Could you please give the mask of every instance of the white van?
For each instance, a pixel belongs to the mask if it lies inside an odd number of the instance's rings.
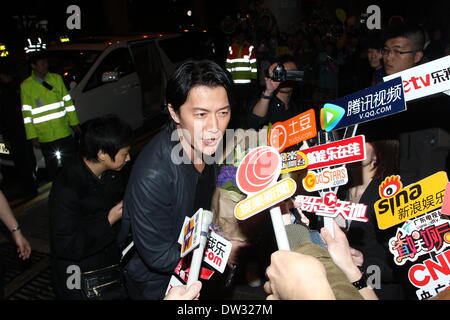
[[[47,50],[49,57],[50,70],[61,74],[70,90],[70,94],[74,103],[81,123],[92,118],[111,113],[119,116],[126,121],[135,129],[141,127],[145,120],[150,120],[161,113],[164,103],[164,90],[166,82],[177,61],[171,61],[159,45],[169,41],[176,41],[179,35],[175,34],[143,34],[145,35],[116,37],[112,38],[102,37],[83,38],[72,42],[49,45]]]
[[[179,34],[145,33],[147,34],[107,37],[93,37],[81,38],[71,42],[48,44],[47,51],[49,58],[50,71],[62,75],[76,108],[79,119],[81,123],[93,118],[107,114],[115,114],[127,122],[135,129],[142,127],[144,123],[150,122],[157,117],[161,117],[164,105],[165,85],[176,64],[188,58],[191,53],[186,46],[186,40]],[[13,165],[8,154],[0,134],[0,164]],[[46,167],[40,150],[35,150],[36,159],[39,168]]]

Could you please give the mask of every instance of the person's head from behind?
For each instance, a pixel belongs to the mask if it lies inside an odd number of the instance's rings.
[[[211,155],[215,153],[224,134],[230,120],[233,103],[233,81],[227,72],[214,62],[209,60],[195,61],[190,60],[180,65],[168,81],[166,92],[166,99],[168,110],[173,121],[182,134],[180,138],[184,147],[192,148],[206,155]]]
[[[402,24],[393,26],[386,32],[385,37],[384,46],[382,50],[385,73],[389,75],[411,68],[418,64],[422,59],[424,54],[423,50],[425,42],[425,38],[423,30],[420,27]]]
[[[349,164],[348,167],[349,171],[356,185],[361,182],[360,178],[364,176],[370,179],[384,178],[391,175],[395,175],[399,174],[399,160],[400,154],[399,143],[395,129],[389,126],[390,122],[385,123],[381,123],[382,129],[377,121],[362,123],[358,130],[359,134],[365,135],[366,158],[362,161]]]
[[[381,36],[379,32],[376,31],[369,35],[367,45],[367,56],[370,66],[374,69],[378,69],[383,67],[382,61],[383,57],[382,52],[383,46],[383,42]]]
[[[366,143],[366,159],[361,162],[361,167],[368,166],[373,178],[383,178],[392,175],[398,174],[399,170],[399,144],[398,140],[394,139],[377,139],[375,140],[368,140]]]
[[[36,52],[38,53],[34,53],[30,54],[29,59],[30,64],[32,69],[36,75],[37,76],[41,78],[44,78],[47,74],[49,70],[49,66],[48,59],[46,54],[42,52]]]
[[[82,135],[80,141],[80,154],[83,159],[92,163],[100,163],[104,166],[105,170],[113,170],[117,171],[121,170],[130,159],[129,151],[133,140],[133,129],[125,122],[112,114],[87,121],[82,126]]]

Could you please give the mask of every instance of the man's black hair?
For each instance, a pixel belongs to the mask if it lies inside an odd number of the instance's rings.
[[[80,155],[87,160],[93,162],[98,162],[98,153],[100,150],[109,155],[114,162],[116,155],[121,148],[132,146],[133,136],[133,131],[130,125],[125,122],[114,115],[106,115],[106,116],[95,118],[86,122],[81,126],[82,132],[80,139]]]
[[[279,63],[283,64],[289,62],[294,63],[298,69],[298,65],[297,60],[293,55],[288,54],[284,54],[279,56],[274,60],[274,63]]]
[[[384,43],[389,40],[400,37],[407,38],[410,42],[413,50],[422,51],[424,50],[425,40],[425,34],[423,29],[418,26],[414,25],[402,24],[397,24],[399,25],[394,25],[389,28],[386,32],[384,36]]]
[[[190,60],[181,64],[171,76],[168,82],[166,92],[166,103],[171,105],[174,111],[178,113],[180,108],[186,101],[190,90],[197,86],[218,87],[222,87],[226,90],[230,107],[233,107],[234,103],[234,85],[229,73],[213,61],[207,60],[198,61]]]
[[[35,64],[40,60],[47,59],[48,57],[48,56],[47,52],[43,51],[37,51],[39,52],[35,52],[28,54],[28,60],[30,64]]]

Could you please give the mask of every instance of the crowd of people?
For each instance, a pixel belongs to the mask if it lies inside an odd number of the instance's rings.
[[[224,67],[209,60],[185,62],[178,66],[167,83],[166,98],[170,124],[147,144],[134,163],[129,178],[121,170],[130,160],[129,151],[133,141],[133,133],[129,125],[112,115],[96,118],[80,126],[70,96],[57,75],[49,73],[45,57],[39,56],[30,61],[34,73],[21,84],[22,115],[27,139],[43,150],[53,181],[49,199],[52,277],[58,299],[88,299],[95,293],[104,298],[156,299],[221,299],[221,292],[213,290],[207,281],[197,282],[190,287],[176,287],[166,293],[171,275],[180,260],[179,235],[186,217],[190,217],[200,208],[210,210],[218,172],[218,164],[204,160],[216,154],[228,126],[259,129],[268,124],[286,120],[322,103],[380,82],[382,78],[444,55],[445,47],[437,44],[438,35],[427,45],[423,28],[401,24],[365,35],[365,43],[357,35],[345,34],[346,40],[336,36],[334,28],[321,30],[325,36],[304,20],[289,34],[282,36],[274,24],[262,23],[249,34],[250,28],[243,26],[232,41]],[[378,185],[387,176],[399,174],[406,185],[439,171],[448,171],[449,137],[448,126],[440,115],[448,105],[448,96],[439,94],[410,104],[407,112],[359,126],[366,136],[367,158],[349,168],[351,184],[342,189],[342,198],[367,205],[369,222],[347,224],[345,232],[335,222],[333,238],[328,229],[318,227],[321,237],[314,239],[310,231],[319,223],[310,215],[307,220],[286,219],[286,229],[292,251],[271,251],[270,264],[261,266],[268,281],[263,286],[268,299],[414,299],[409,290],[405,270],[394,265],[387,246],[393,230],[381,230],[377,227],[373,205],[378,199]],[[0,218],[10,230],[21,258],[28,259],[31,249],[4,198],[0,193]],[[273,80],[274,69],[281,64],[287,70],[305,70],[305,78],[302,87],[295,82]],[[370,265],[380,266],[382,283],[375,288],[368,286],[366,271]],[[69,286],[67,269],[75,265],[81,269],[81,286]],[[239,263],[239,251],[246,245],[232,240],[233,247],[228,269]],[[63,167],[54,162],[54,144],[64,151]],[[126,260],[122,260],[122,251],[132,237],[134,249]],[[228,280],[225,275],[215,275],[220,286]],[[51,121],[56,122],[59,130],[45,128]],[[183,161],[175,162],[173,151],[179,145],[177,157]],[[105,285],[98,282],[101,277],[111,280]],[[76,142],[72,138],[72,131],[80,136]],[[295,208],[291,205],[291,210],[282,213],[289,216]]]
[[[369,30],[364,20],[348,18],[345,22],[340,21],[335,12],[320,8],[314,8],[302,14],[283,31],[279,28],[276,18],[268,9],[256,7],[247,9],[251,17],[245,19],[246,14],[241,14],[241,22],[236,25],[236,31],[228,36],[228,46],[252,47],[253,64],[257,66],[252,75],[247,77],[252,82],[246,84],[246,91],[238,94],[241,98],[235,114],[243,114],[237,121],[239,127],[251,128],[253,123],[246,120],[249,112],[249,101],[256,98],[266,87],[265,78],[272,63],[282,61],[288,57],[304,75],[303,81],[296,83],[293,98],[305,108],[317,108],[323,104],[383,81],[383,76],[387,75],[383,67],[382,49],[384,45],[383,33],[389,28],[389,24],[380,29]],[[446,56],[450,53],[450,41],[443,28],[435,25],[424,24],[419,27],[424,33],[424,42],[422,63]],[[226,68],[231,71],[229,64],[230,53],[226,52]],[[400,19],[392,23],[402,23]]]

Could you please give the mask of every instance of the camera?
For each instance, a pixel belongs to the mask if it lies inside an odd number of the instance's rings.
[[[298,82],[303,81],[304,73],[304,71],[294,70],[287,70],[285,69],[283,64],[281,63],[274,68],[272,76],[270,78],[274,81],[279,82],[290,81],[294,81]],[[266,76],[269,77],[269,75]]]

